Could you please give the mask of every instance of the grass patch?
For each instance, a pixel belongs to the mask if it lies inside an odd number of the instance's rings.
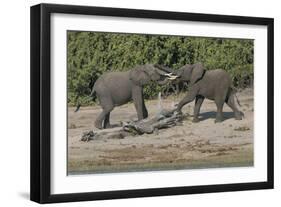
[[[250,128],[246,126],[241,126],[243,127],[238,127],[233,130],[237,131],[246,131],[250,130]]]

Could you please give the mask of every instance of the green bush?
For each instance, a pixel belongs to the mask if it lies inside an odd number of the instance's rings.
[[[139,64],[152,63],[162,64],[177,69],[186,64],[201,62],[209,69],[221,68],[229,72],[236,87],[245,87],[251,84],[253,80],[253,40],[229,39],[194,37],[168,36],[151,35],[131,34],[102,33],[98,32],[77,32],[71,31],[67,33],[68,40],[67,45],[67,58],[68,70],[67,74],[68,100],[69,104],[76,104],[77,101],[86,105],[90,104],[86,98],[90,93],[91,87],[100,75],[108,71],[127,71]],[[156,97],[159,91],[163,90],[164,85],[161,87],[156,84],[152,84],[144,88],[144,95],[147,99]]]

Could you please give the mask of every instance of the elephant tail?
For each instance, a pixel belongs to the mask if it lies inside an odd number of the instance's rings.
[[[86,101],[95,101],[96,97],[96,93],[94,89],[90,92],[92,93],[86,98]],[[77,101],[77,105],[75,111],[76,112],[78,112],[81,106],[81,102],[79,101]]]
[[[81,106],[81,104],[79,102],[76,107],[75,112],[78,112]]]
[[[94,99],[96,98],[96,92],[94,88],[93,88],[89,96],[89,97],[93,97],[91,98]]]

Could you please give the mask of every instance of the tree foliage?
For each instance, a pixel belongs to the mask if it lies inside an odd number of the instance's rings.
[[[106,71],[125,71],[129,70],[138,64],[153,63],[163,64],[172,68],[177,69],[186,64],[190,64],[198,62],[202,62],[207,69],[213,69],[220,68],[226,70],[231,76],[236,87],[245,87],[252,83],[253,77],[253,52],[254,44],[253,40],[212,38],[200,37],[170,36],[137,34],[104,33],[98,32],[81,32],[69,31],[67,34],[67,59],[68,99],[70,103],[75,104],[78,97],[82,103],[90,93],[91,88],[97,78]],[[145,87],[144,94],[146,98],[153,98],[162,88],[156,84],[153,84],[148,87]]]

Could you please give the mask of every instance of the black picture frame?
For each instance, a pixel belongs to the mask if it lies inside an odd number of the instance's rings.
[[[273,84],[273,77],[274,73],[273,68],[274,56],[273,52],[274,34],[274,20],[270,18],[205,14],[161,11],[128,9],[65,5],[47,4],[40,4],[31,7],[31,35],[30,39],[31,45],[31,55],[30,59],[31,65],[31,150],[30,155],[31,159],[30,190],[30,199],[35,202],[44,203],[80,201],[111,199],[157,196],[203,193],[265,189],[271,189],[274,185],[274,149],[273,145],[274,119],[273,97],[274,93]],[[50,71],[50,34],[51,30],[50,15],[53,13],[61,13],[91,15],[141,18],[190,21],[198,22],[217,23],[231,23],[236,24],[259,25],[267,26],[267,60],[267,71],[268,79],[267,92],[268,116],[267,125],[268,129],[267,136],[267,181],[263,182],[256,182],[197,186],[175,187],[144,189],[113,191],[76,193],[72,194],[51,194],[50,172],[51,168],[50,152],[51,148],[50,137],[51,122],[50,105],[51,98],[50,83],[51,76]]]

